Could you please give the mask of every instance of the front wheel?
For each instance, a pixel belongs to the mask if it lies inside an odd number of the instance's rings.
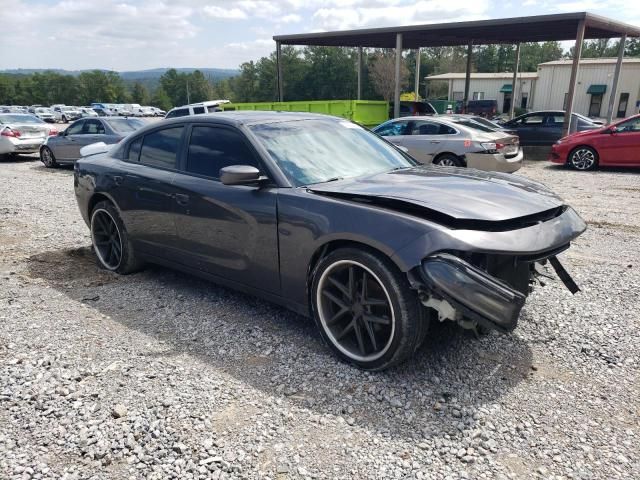
[[[54,168],[58,166],[58,164],[53,153],[49,147],[45,146],[40,150],[40,158],[45,167],[50,168]]]
[[[584,171],[592,170],[596,168],[598,163],[599,158],[597,153],[592,147],[583,146],[575,149],[570,153],[568,162],[571,167],[577,170]]]
[[[100,266],[105,269],[121,274],[128,274],[140,269],[141,263],[135,256],[132,245],[125,227],[117,210],[112,203],[104,201],[98,203],[91,213],[90,226],[92,244]]]
[[[427,320],[423,313],[417,294],[411,289],[407,279],[388,259],[368,251],[352,248],[345,248],[334,251],[322,259],[315,270],[312,282],[311,297],[314,318],[324,340],[339,357],[366,370],[382,370],[404,361],[412,355],[424,337],[423,333],[427,327]]]

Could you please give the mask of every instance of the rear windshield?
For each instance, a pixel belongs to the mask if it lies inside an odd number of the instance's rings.
[[[0,123],[5,124],[17,123],[24,124],[40,124],[44,122],[33,115],[25,115],[17,114],[13,115],[9,114],[0,114]]]
[[[114,131],[118,133],[128,134],[144,126],[145,126],[145,122],[141,120],[133,118],[132,119],[124,118],[120,118],[116,119],[104,119]]]
[[[477,130],[485,132],[495,132],[495,129],[488,127],[477,122],[472,120],[462,119],[449,120],[454,123],[468,127]]]

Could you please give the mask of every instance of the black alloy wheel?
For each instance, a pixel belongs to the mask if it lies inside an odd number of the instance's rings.
[[[123,252],[123,245],[121,235],[115,220],[107,209],[97,208],[93,212],[91,219],[91,232],[92,242],[97,256],[102,266],[107,269],[113,271],[117,270],[122,262]]]
[[[427,325],[416,294],[410,288],[405,276],[389,261],[369,252],[342,248],[332,253],[322,260],[315,272],[312,289],[314,317],[323,337],[330,347],[343,359],[369,370],[381,370],[408,358],[423,340]]]

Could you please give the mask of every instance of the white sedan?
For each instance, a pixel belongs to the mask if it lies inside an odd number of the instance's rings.
[[[36,153],[49,135],[57,135],[57,131],[53,127],[36,117],[30,114],[10,114],[0,114],[0,155],[4,155],[24,153]]]

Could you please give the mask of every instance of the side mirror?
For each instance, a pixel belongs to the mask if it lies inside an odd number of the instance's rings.
[[[405,153],[409,153],[409,149],[407,147],[400,145],[396,145],[396,147]]]
[[[607,133],[612,134],[618,133],[617,132],[618,130],[616,126],[611,126],[607,131]]]
[[[61,130],[63,131],[59,131],[57,134],[57,136],[65,136],[66,134],[66,130]]]
[[[220,171],[220,180],[223,185],[254,185],[262,181],[267,177],[260,176],[260,171],[255,167],[247,165],[233,165],[222,168]]]

